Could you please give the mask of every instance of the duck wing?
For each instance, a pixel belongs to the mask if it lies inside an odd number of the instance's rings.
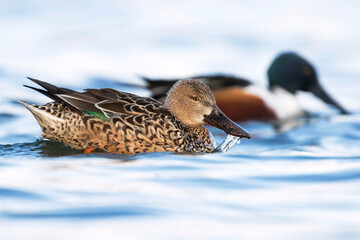
[[[27,78],[44,88],[46,90],[24,85],[43,94],[56,101],[65,103],[74,110],[83,114],[92,115],[96,115],[105,118],[113,116],[121,116],[141,114],[155,112],[162,108],[160,102],[154,99],[140,96],[134,94],[123,92],[108,88],[98,89],[85,89],[85,92],[79,92],[65,88],[61,88],[40,80],[32,78]]]
[[[144,114],[150,114],[158,112],[162,108],[162,104],[158,101],[152,98],[145,97],[141,97],[137,95],[129,93],[117,91],[113,89],[86,89],[87,92],[103,100],[95,104],[95,107],[102,111],[105,115],[109,117],[116,116],[127,117],[125,116]]]

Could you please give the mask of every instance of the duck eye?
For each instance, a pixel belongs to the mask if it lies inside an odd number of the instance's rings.
[[[192,97],[193,100],[197,102],[198,100],[199,102],[199,97]]]

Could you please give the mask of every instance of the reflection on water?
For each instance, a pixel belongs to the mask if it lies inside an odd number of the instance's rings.
[[[21,156],[44,157],[53,157],[66,156],[80,154],[81,151],[68,147],[63,144],[57,142],[46,140],[38,140],[28,143],[20,143],[0,145],[0,156],[8,157]]]

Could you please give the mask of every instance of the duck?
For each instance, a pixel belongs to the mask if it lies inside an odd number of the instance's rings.
[[[212,90],[216,100],[217,104],[228,117],[235,121],[249,121],[253,120],[266,121],[279,121],[293,119],[305,115],[306,111],[302,108],[296,98],[296,93],[301,91],[311,93],[324,102],[336,108],[342,114],[350,114],[346,109],[330,96],[320,84],[315,68],[309,61],[297,53],[293,52],[284,52],[275,57],[267,70],[268,82],[269,86],[265,88],[253,83],[247,79],[227,74],[215,74],[201,75],[190,77],[207,84]],[[142,76],[142,78],[146,83],[146,88],[150,90],[152,97],[160,101],[164,101],[167,92],[176,81],[178,79],[153,79]]]
[[[32,86],[24,85],[54,100],[44,105],[36,105],[18,101],[31,112],[39,124],[43,132],[42,137],[46,139],[57,141],[73,148],[83,150],[86,154],[98,150],[115,154],[133,154],[151,152],[177,152],[208,153],[216,151],[216,143],[208,129],[204,127],[205,123],[212,125],[237,138],[250,138],[251,134],[226,116],[219,108],[209,87],[200,81],[192,79],[179,80],[171,88],[164,103],[149,97],[143,97],[130,93],[118,91],[110,88],[94,89],[86,89],[82,92],[75,91],[70,89],[58,87],[49,83],[32,78],[27,78],[43,88],[37,88]]]

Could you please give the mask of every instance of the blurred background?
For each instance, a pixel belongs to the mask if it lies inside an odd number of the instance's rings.
[[[360,193],[358,188],[360,177],[360,59],[359,2],[330,0],[309,1],[262,0],[248,1],[222,0],[217,1],[185,0],[179,2],[159,0],[107,1],[14,1],[0,1],[0,209],[1,239],[119,239],[268,239],[360,239]],[[15,98],[35,103],[45,103],[49,99],[21,86],[30,83],[25,76],[37,78],[54,84],[79,90],[84,88],[111,87],[119,89],[118,82],[141,83],[139,74],[157,78],[173,78],[209,73],[228,73],[247,78],[261,85],[267,85],[266,71],[273,58],[282,51],[295,51],[310,61],[316,67],[321,83],[331,95],[354,114],[343,116],[311,95],[302,93],[297,96],[303,108],[320,116],[295,129],[280,133],[275,132],[269,123],[249,122],[243,125],[254,134],[256,140],[244,141],[225,154],[195,155],[149,154],[134,156],[95,155],[77,155],[61,146],[37,139],[41,132],[35,120],[28,111],[16,103]],[[218,141],[226,137],[223,133],[212,128]],[[145,89],[137,89],[137,94],[150,95]]]
[[[74,3],[65,1],[1,1],[1,25],[2,33],[0,51],[0,66],[3,74],[20,76],[26,84],[25,76],[31,76],[51,82],[69,84],[84,87],[90,77],[105,77],[127,81],[139,81],[136,74],[142,74],[154,77],[183,77],[201,73],[225,72],[245,77],[265,85],[265,73],[270,63],[279,52],[292,50],[301,54],[315,65],[320,75],[320,79],[333,96],[350,109],[359,107],[350,97],[358,90],[360,34],[357,30],[358,15],[356,1],[250,1],[182,1],[178,3],[163,1],[137,1],[78,1]],[[314,101],[314,106],[306,107],[317,107],[318,101]],[[1,82],[6,82],[5,78],[1,76]]]

